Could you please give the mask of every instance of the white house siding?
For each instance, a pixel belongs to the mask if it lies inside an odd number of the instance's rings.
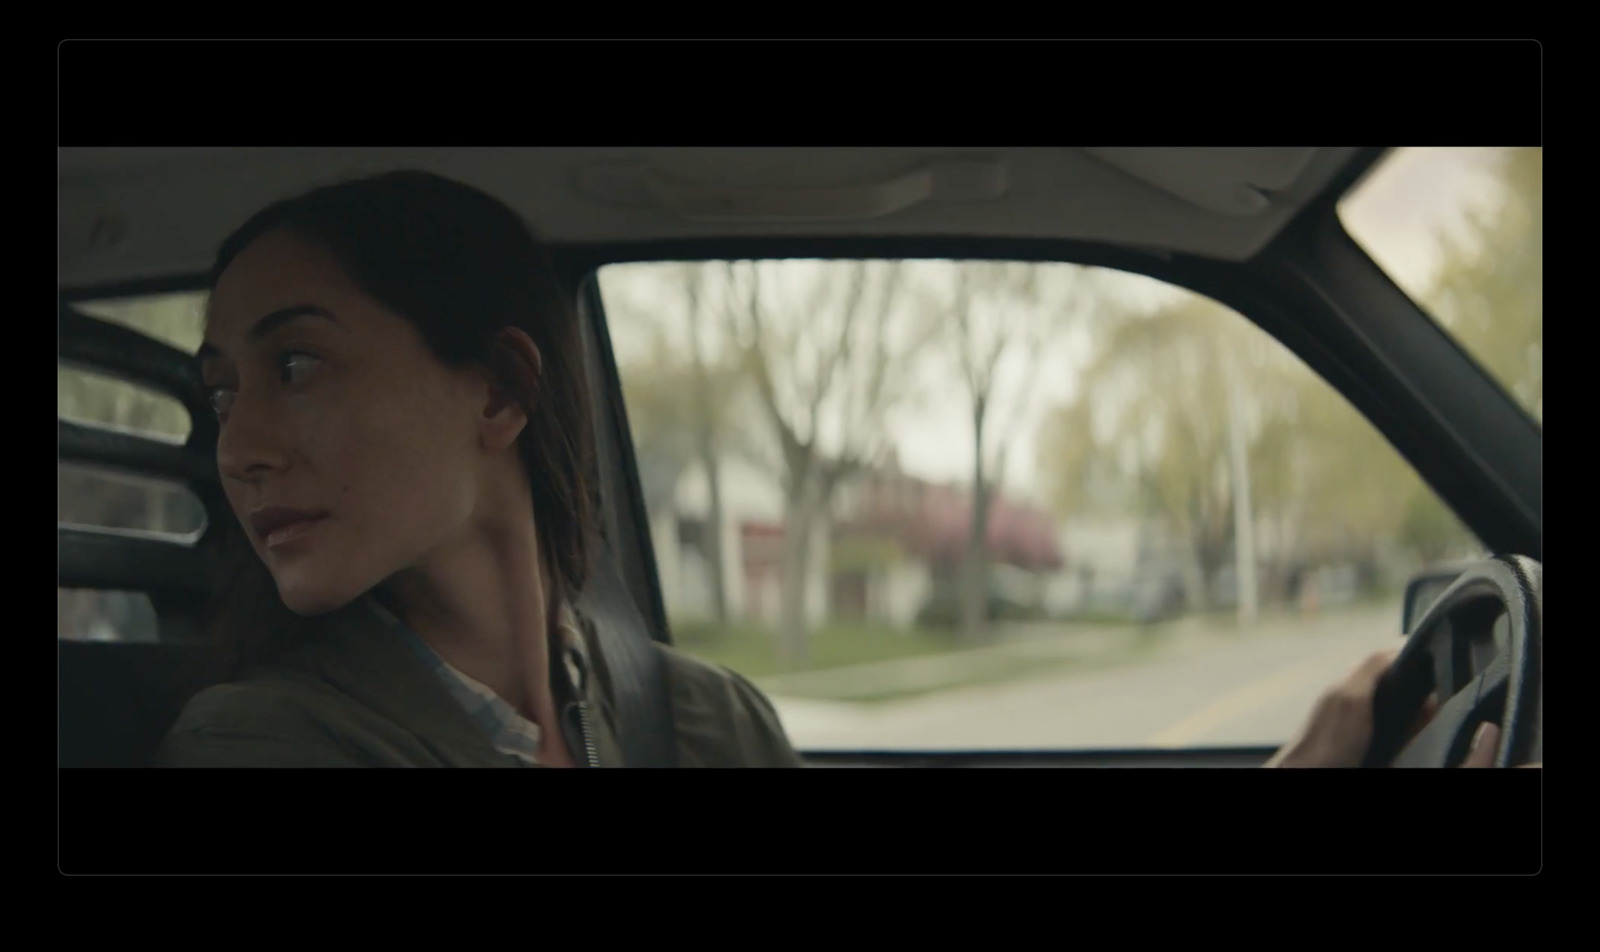
[[[894,565],[878,574],[869,590],[869,605],[875,617],[896,628],[905,629],[911,627],[919,610],[931,594],[931,575],[926,565],[916,561],[905,561]]]
[[[1136,520],[1081,518],[1064,523],[1057,537],[1067,565],[1065,577],[1047,589],[1047,602],[1053,595],[1056,601],[1069,596],[1080,600],[1092,597],[1095,592],[1122,590],[1133,584],[1140,556],[1140,526]]]
[[[747,571],[741,527],[744,523],[783,524],[784,499],[774,476],[742,460],[724,459],[719,470],[723,521],[719,531],[723,548],[724,588],[730,618],[745,618],[776,626],[781,608],[779,592],[780,580],[775,574]],[[709,484],[703,467],[694,462],[682,473],[677,486],[674,512],[650,514],[658,571],[668,612],[675,617],[702,619],[712,616],[711,566],[699,553],[681,543],[677,529],[679,519],[702,520],[709,518]],[[829,533],[826,525],[817,525],[812,538],[805,609],[810,624],[824,623],[829,611],[826,568],[829,562]]]
[[[676,514],[668,512],[649,512],[651,539],[654,551],[658,580],[668,616],[672,618],[694,617],[698,608],[683,603],[680,580],[683,555],[678,542]]]
[[[807,571],[805,609],[808,627],[816,627],[826,622],[830,614],[828,577],[829,573],[831,534],[826,519],[820,519],[813,529],[808,554],[809,567]]]

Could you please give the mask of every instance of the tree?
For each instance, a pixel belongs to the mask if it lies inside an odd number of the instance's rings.
[[[714,318],[706,302],[711,275],[703,265],[675,264],[657,269],[666,289],[675,291],[683,306],[681,323],[660,308],[645,307],[627,293],[607,294],[612,327],[644,342],[644,357],[636,357],[622,369],[621,375],[647,507],[653,512],[674,511],[678,484],[691,462],[698,462],[706,477],[709,501],[702,547],[710,567],[713,616],[720,622],[727,622],[726,560],[721,533],[724,520],[720,469],[724,452],[744,450],[747,441],[739,396],[745,385],[738,363],[713,354],[705,339],[707,325]]]
[[[1422,296],[1422,303],[1536,420],[1542,421],[1542,148],[1521,148],[1502,151],[1492,167],[1499,189],[1490,203],[1469,210],[1461,230],[1436,235],[1444,251],[1443,264]],[[1399,540],[1426,562],[1441,560],[1478,547],[1472,535],[1424,482],[1412,475],[1397,528]]]
[[[1094,311],[1093,294],[1081,268],[1017,262],[961,262],[954,267],[954,289],[943,309],[950,323],[945,335],[952,361],[968,398],[973,437],[973,468],[970,515],[962,572],[961,618],[963,635],[970,641],[982,640],[986,626],[991,567],[987,541],[991,505],[1004,483],[1011,441],[1034,392],[1039,370],[1048,348],[1074,320]]]
[[[913,267],[900,262],[728,262],[725,266],[724,308],[726,327],[752,383],[775,457],[775,467],[785,500],[779,643],[781,656],[790,664],[804,662],[809,622],[806,597],[812,559],[812,533],[828,513],[836,490],[847,477],[883,458],[888,445],[887,414],[913,387],[912,367],[934,337],[937,319],[904,293]]]
[[[691,265],[678,269],[678,279],[684,293],[689,320],[691,395],[695,423],[695,447],[707,477],[709,504],[708,525],[704,535],[712,571],[712,586],[714,613],[718,622],[726,622],[728,615],[724,550],[722,532],[724,521],[721,486],[720,423],[716,390],[723,388],[714,387],[705,352],[703,324],[706,313],[701,304],[707,276],[704,268]],[[723,398],[732,395],[724,391]]]
[[[1437,316],[1536,419],[1542,419],[1542,148],[1521,148],[1502,151],[1492,170],[1500,187],[1492,203],[1470,210],[1461,232],[1438,236],[1445,251],[1444,262],[1423,302]]]
[[[1241,317],[1209,300],[1188,295],[1143,314],[1111,312],[1097,329],[1095,349],[1076,400],[1057,411],[1045,425],[1045,474],[1061,511],[1072,511],[1105,494],[1108,478],[1121,477],[1132,486],[1124,505],[1166,526],[1187,542],[1192,570],[1187,579],[1191,601],[1206,605],[1211,584],[1231,553],[1240,566],[1244,592],[1240,610],[1248,615],[1254,560],[1250,544],[1239,545],[1241,533],[1255,537],[1254,517],[1264,503],[1282,509],[1291,481],[1279,459],[1288,434],[1283,414],[1295,407],[1292,357]],[[1254,498],[1246,498],[1250,471],[1264,469]]]
[[[1299,560],[1374,559],[1379,549],[1395,542],[1427,562],[1477,546],[1474,539],[1388,441],[1348,401],[1279,345],[1239,316],[1195,298],[1126,319],[1099,336],[1082,395],[1050,417],[1041,438],[1046,479],[1062,512],[1113,504],[1155,516],[1188,538],[1202,581],[1221,565],[1222,556],[1245,532],[1254,540],[1270,530],[1277,551]],[[1536,419],[1542,419],[1542,151],[1506,150],[1493,170],[1502,186],[1493,200],[1467,214],[1464,226],[1437,236],[1445,251],[1442,267],[1420,300]],[[1231,396],[1225,369],[1234,368],[1242,392]],[[1242,509],[1270,518],[1249,529]],[[1133,481],[1133,492],[1117,492],[1116,473]],[[1249,476],[1248,505],[1241,484],[1231,473]],[[1243,453],[1228,445],[1230,435],[1244,438]]]
[[[1300,380],[1294,446],[1304,547],[1316,559],[1367,557],[1379,544],[1396,538],[1414,495],[1429,492],[1415,471],[1372,424],[1325,381],[1305,369]]]

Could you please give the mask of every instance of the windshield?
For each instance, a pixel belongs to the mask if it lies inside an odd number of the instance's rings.
[[[1346,230],[1412,299],[1427,311],[1542,424],[1542,148],[1408,148],[1392,150],[1340,203],[1339,213]]]

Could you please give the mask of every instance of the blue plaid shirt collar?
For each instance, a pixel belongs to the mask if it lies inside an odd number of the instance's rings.
[[[487,687],[448,663],[417,634],[375,598],[368,595],[366,600],[371,608],[416,654],[435,675],[445,689],[483,730],[497,751],[535,765],[539,764],[538,754],[542,734],[539,726],[521,714]],[[563,605],[558,624],[564,647],[563,658],[569,679],[580,698],[586,695],[587,653],[576,615],[569,606]]]

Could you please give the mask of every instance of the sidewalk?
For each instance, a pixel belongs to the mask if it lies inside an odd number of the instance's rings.
[[[1143,640],[1136,629],[1116,626],[1094,627],[1052,633],[1018,632],[1003,635],[1000,644],[921,657],[772,677],[756,682],[763,691],[774,696],[840,700],[875,700],[1024,675],[1032,670],[1052,669],[1071,664],[1092,664],[1132,652]]]
[[[1353,606],[1312,616],[1277,611],[1264,614],[1253,629],[1241,631],[1225,616],[1187,616],[1155,626],[1085,625],[1038,624],[1014,626],[1001,633],[999,643],[984,647],[906,659],[770,677],[755,682],[766,693],[774,697],[828,701],[879,701],[969,685],[1023,677],[1036,673],[1058,673],[1066,668],[1096,669],[1161,656],[1169,657],[1204,650],[1220,641],[1296,636],[1332,626],[1398,624],[1398,608]]]

